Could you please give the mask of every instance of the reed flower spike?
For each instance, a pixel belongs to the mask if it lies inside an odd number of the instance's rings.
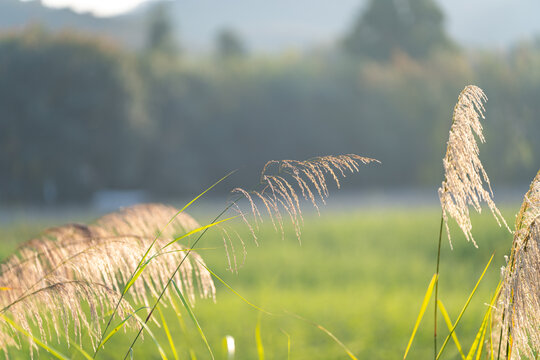
[[[503,278],[496,319],[498,330],[494,334],[496,344],[501,339],[501,354],[506,354],[504,358],[513,359],[519,359],[523,356],[530,359],[536,359],[540,351],[540,171],[539,171],[525,196],[520,210],[516,218],[516,223],[511,254],[507,264],[502,270]]]
[[[300,205],[302,201],[310,202],[318,210],[317,200],[324,203],[329,194],[328,188],[327,177],[331,178],[340,189],[340,178],[346,177],[347,173],[355,173],[359,171],[359,165],[374,162],[381,163],[377,160],[352,154],[345,155],[315,157],[306,161],[288,160],[273,160],[266,163],[262,170],[260,180],[261,190],[249,192],[240,188],[233,189],[233,193],[238,193],[244,196],[249,202],[251,211],[256,227],[263,220],[261,211],[259,210],[261,206],[270,218],[275,229],[279,228],[283,237],[283,220],[282,211],[288,216],[294,226],[297,237],[300,241],[301,230],[300,226],[303,221]],[[243,213],[240,214],[246,219]]]
[[[508,228],[507,224],[492,199],[493,195],[488,177],[479,158],[479,150],[475,134],[481,142],[485,142],[480,121],[480,118],[484,119],[484,102],[488,99],[478,86],[470,85],[463,89],[454,108],[452,124],[447,145],[447,150],[443,162],[445,173],[445,178],[438,192],[442,208],[444,221],[451,247],[452,246],[448,222],[448,217],[455,219],[468,241],[472,241],[475,247],[478,247],[471,233],[472,227],[469,211],[470,205],[480,214],[482,201],[487,204],[499,225],[503,224]],[[488,190],[483,187],[486,183]]]

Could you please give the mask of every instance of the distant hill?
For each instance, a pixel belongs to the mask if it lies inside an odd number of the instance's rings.
[[[293,0],[178,0],[169,2],[171,15],[176,25],[177,37],[184,48],[197,51],[207,51],[211,49],[216,32],[225,27],[237,31],[251,50],[273,51],[291,48],[304,48],[333,43],[345,32],[367,0]],[[540,22],[537,17],[540,12],[540,0],[437,0],[446,14],[448,31],[459,43],[469,46],[494,47],[503,48],[521,39],[528,39],[540,34]],[[121,16],[100,18],[87,14],[79,14],[67,9],[49,9],[38,1],[0,0],[0,30],[22,27],[29,23],[40,23],[51,29],[74,28],[95,33],[108,35],[130,47],[140,47],[144,42],[146,27],[146,15],[149,7],[157,1],[144,3],[132,11]]]
[[[21,29],[31,24],[41,25],[51,30],[74,29],[85,32],[106,35],[123,44],[129,47],[136,47],[141,45],[144,38],[144,30],[142,26],[143,22],[138,16],[131,15],[108,18],[100,18],[88,13],[81,14],[68,9],[53,9],[42,5],[40,1],[30,1],[22,2],[18,0],[0,0],[0,31],[7,31],[17,29]]]

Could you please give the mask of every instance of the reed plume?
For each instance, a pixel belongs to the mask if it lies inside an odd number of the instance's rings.
[[[508,228],[507,224],[492,199],[493,194],[488,177],[479,158],[479,150],[475,134],[481,142],[485,142],[480,118],[484,119],[484,103],[488,98],[478,86],[470,85],[464,88],[460,94],[454,109],[451,128],[445,156],[443,162],[445,177],[438,191],[442,209],[444,222],[450,243],[452,247],[450,232],[448,225],[448,217],[452,217],[457,223],[465,235],[466,239],[478,247],[472,235],[472,225],[470,219],[469,206],[481,213],[481,201],[486,203],[500,226],[502,222]],[[484,189],[484,183],[487,184],[488,190]]]
[[[498,331],[494,332],[496,345],[500,342],[500,351],[508,359],[519,359],[523,356],[530,359],[537,358],[540,351],[540,171],[539,171],[525,196],[520,210],[516,217],[515,229],[512,250],[506,266],[502,270],[502,283],[497,310],[496,323]]]
[[[239,188],[234,189],[233,193],[241,194],[248,200],[256,229],[263,219],[262,214],[266,212],[276,230],[280,230],[283,236],[284,232],[283,228],[284,222],[282,211],[288,216],[295,229],[296,236],[300,241],[302,217],[301,202],[305,200],[309,202],[319,211],[317,201],[324,203],[329,194],[327,177],[331,178],[339,189],[340,187],[340,178],[346,177],[347,173],[355,173],[359,171],[359,165],[374,162],[380,163],[378,160],[353,154],[329,156],[317,157],[303,161],[291,160],[273,160],[266,163],[262,170],[260,180],[260,190],[249,191]],[[248,224],[252,228],[242,212],[238,209]],[[261,204],[264,209],[260,212]]]
[[[51,338],[51,327],[59,335],[59,323],[67,333],[70,322],[80,340],[81,328],[90,330],[88,334],[94,346],[100,335],[100,322],[104,311],[114,308],[130,276],[151,243],[158,238],[149,257],[150,261],[143,274],[131,287],[130,292],[135,302],[145,304],[149,302],[148,296],[157,296],[173,271],[189,249],[175,242],[165,250],[159,250],[176,237],[199,227],[198,223],[190,216],[171,207],[157,204],[145,204],[125,209],[119,212],[106,215],[89,225],[72,224],[47,230],[40,236],[22,245],[15,254],[6,259],[0,266],[0,286],[5,290],[0,293],[1,314],[10,316],[29,333],[34,323],[39,328],[40,338],[44,341]],[[215,289],[211,276],[204,266],[203,260],[197,253],[192,251],[182,265],[175,279],[187,299],[193,302],[197,296],[215,298]],[[6,322],[0,322],[0,345],[4,350],[6,346],[19,344],[12,336],[14,332]],[[120,305],[118,315],[122,318],[133,309],[124,299]],[[85,302],[90,308],[89,317],[84,310]]]

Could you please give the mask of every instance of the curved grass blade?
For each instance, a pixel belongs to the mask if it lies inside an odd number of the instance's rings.
[[[428,304],[431,298],[435,284],[438,278],[438,274],[434,274],[431,280],[423,300],[420,311],[418,315],[414,326],[413,331],[408,343],[404,354],[403,359],[406,359],[407,356],[415,336],[419,326]]]
[[[255,329],[255,336],[257,351],[259,360],[264,360],[265,358],[264,352],[264,348],[261,337],[261,317],[259,312],[258,320]]]
[[[190,355],[191,360],[197,360],[196,355],[191,343],[190,336],[188,332],[180,310],[178,305],[174,298],[175,297],[171,297],[171,305],[175,312],[180,326],[185,338],[188,347],[188,351]]]
[[[450,332],[453,326],[453,325],[447,311],[443,304],[441,300],[438,300],[439,308],[441,312],[449,330]],[[467,359],[462,350],[462,348],[457,337],[457,335],[455,332],[451,335],[457,348],[463,360]]]
[[[105,337],[103,339],[99,345],[97,350],[98,350],[102,347],[109,341],[111,337],[124,327],[127,322],[130,318],[135,316],[135,315],[138,311],[148,308],[146,307],[141,307],[129,315],[124,319]]]
[[[168,360],[168,359],[162,347],[153,333],[146,323],[139,317],[135,314],[133,314],[133,316],[141,325],[147,332],[150,336],[154,342],[162,359],[163,360]],[[133,349],[134,348],[130,347],[129,351],[131,355],[132,359],[133,357]]]
[[[202,226],[187,233],[181,236],[176,238],[162,247],[162,249],[164,249],[182,239],[194,234],[212,227],[224,222],[225,222],[236,218],[240,216],[238,215],[231,217],[221,220]]]
[[[32,339],[32,341],[40,347],[48,352],[53,356],[58,359],[65,360],[69,360],[69,358],[53,348],[46,344],[41,341],[33,335],[21,327],[8,317],[0,313],[0,317],[16,330],[27,337]]]
[[[492,324],[491,320],[492,316],[492,312],[495,303],[498,297],[501,287],[502,282],[500,280],[499,283],[489,305],[488,309],[485,314],[480,327],[475,337],[475,339],[467,356],[467,360],[473,358],[476,347],[480,346],[477,356],[477,359],[479,359],[481,355],[482,349],[481,345],[485,336],[487,332],[487,328],[489,325],[490,335],[490,346],[491,352],[490,357],[493,358],[493,353],[492,330]]]
[[[295,314],[288,312],[288,313],[296,318],[301,320],[314,326],[325,333],[327,335],[337,343],[345,352],[352,360],[358,360],[349,348],[342,342],[331,332],[327,329],[321,325]]]
[[[214,272],[210,269],[203,263],[199,261],[198,262],[199,264],[204,267],[207,271],[224,285],[232,292],[236,295],[246,303],[257,310],[264,313],[268,315],[279,316],[263,309],[254,304],[249,301],[236,291],[221,278]]]
[[[166,255],[169,254],[187,252],[197,251],[199,252],[203,250],[216,250],[221,249],[218,247],[207,247],[203,248],[191,248],[177,249],[163,252],[159,252],[153,255],[147,260],[148,262],[160,256]]]
[[[157,309],[160,316],[161,321],[161,325],[162,324],[168,340],[175,359],[175,360],[179,360],[177,352],[170,332],[166,321],[160,306],[158,306]]]
[[[290,360],[291,346],[291,338],[289,334],[283,330],[281,330],[287,337],[287,360]]]
[[[492,255],[473,289],[461,311],[456,321],[445,340],[436,358],[436,360],[438,360],[442,354],[452,334],[455,330],[461,319],[478,287],[486,272],[490,265],[492,260],[493,260],[494,254],[492,254]]]
[[[196,317],[188,303],[178,287],[175,281],[173,279],[172,283],[181,301],[192,320],[196,326],[198,331],[208,350],[210,354],[212,359],[215,359],[214,355],[205,335]]]

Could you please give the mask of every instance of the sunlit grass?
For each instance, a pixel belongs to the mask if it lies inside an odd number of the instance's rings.
[[[291,359],[344,359],[346,355],[341,347],[319,329],[290,315],[295,314],[321,325],[330,331],[359,358],[382,359],[402,357],[419,309],[422,297],[433,274],[440,210],[434,208],[421,210],[366,210],[348,213],[323,213],[321,217],[306,215],[301,246],[290,227],[284,241],[267,221],[258,236],[262,241],[259,247],[249,242],[248,230],[243,230],[248,252],[245,264],[237,274],[228,272],[226,255],[222,249],[200,251],[208,266],[245,298],[277,316],[261,314],[260,335],[266,359],[287,359],[288,333],[291,343]],[[454,241],[454,251],[449,251],[447,241],[443,242],[444,251],[441,261],[440,294],[453,322],[492,253],[496,250],[495,259],[456,332],[466,353],[481,323],[485,307],[499,279],[499,269],[511,243],[511,236],[487,214],[474,216],[474,235],[480,246],[478,250],[465,241]],[[260,313],[217,281],[217,304],[209,300],[198,301],[193,310],[218,360],[227,358],[222,349],[223,338],[227,335],[234,336],[236,345],[236,359],[254,359],[258,357],[255,331]],[[162,309],[179,357],[188,358],[191,347],[201,360],[208,356],[208,351],[192,321],[185,315],[186,333],[182,330],[171,307]],[[4,256],[15,248],[17,242],[27,239],[33,230],[38,231],[43,225],[23,227],[5,227],[1,230],[4,243],[1,249]],[[427,358],[432,355],[432,328],[421,324],[408,358]],[[97,357],[112,360],[118,352],[125,352],[130,336],[116,336]],[[158,358],[159,354],[148,336],[134,347],[136,358]],[[174,358],[165,331],[152,324],[152,328],[170,358]],[[222,244],[221,238],[209,234],[200,247],[216,247]],[[443,359],[453,359],[459,356],[455,347],[449,347]],[[502,211],[510,223],[517,208]],[[446,335],[446,326],[441,317],[439,327],[443,339]],[[25,358],[25,352],[19,356],[14,348],[10,353],[10,358]],[[421,322],[426,325],[433,321],[428,313]],[[68,354],[77,354],[76,350],[59,347]]]

